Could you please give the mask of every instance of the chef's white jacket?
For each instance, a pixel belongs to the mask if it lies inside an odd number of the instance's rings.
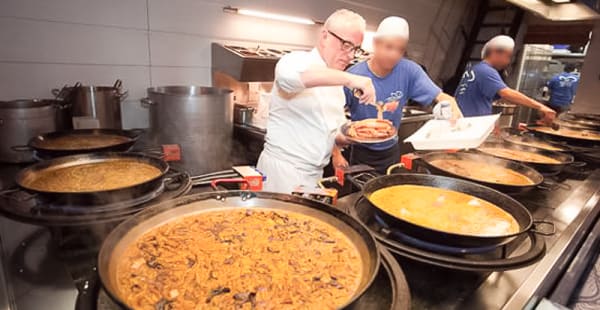
[[[299,76],[309,67],[326,66],[317,49],[308,52],[304,51],[292,52],[282,57],[277,64],[275,70],[275,80],[270,105],[264,149],[259,159],[258,169],[266,175],[267,179],[264,186],[264,190],[278,192],[289,193],[298,185],[315,187],[317,182],[322,176],[322,169],[328,164],[338,128],[346,121],[344,113],[345,97],[342,86],[336,86],[305,88]]]

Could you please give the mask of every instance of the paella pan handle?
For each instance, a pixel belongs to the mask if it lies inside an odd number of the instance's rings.
[[[10,146],[11,150],[18,152],[25,152],[34,151],[32,150],[34,149],[27,145],[18,145],[14,146]]]
[[[559,183],[555,181],[552,181],[546,178],[545,178],[541,184],[537,185],[537,189],[538,188],[543,190],[552,191],[562,188],[563,189],[569,190],[572,188],[567,184]]]
[[[403,168],[405,167],[404,163],[397,163],[388,167],[386,171],[386,175],[388,175],[392,174],[393,171],[398,168]]]
[[[570,167],[577,168],[581,168],[586,166],[587,164],[586,162],[580,161],[574,161],[573,163],[569,164]]]
[[[372,179],[377,177],[377,175],[373,173],[369,172],[363,172],[365,173],[361,173],[354,176],[349,176],[349,180],[356,186],[361,189],[362,189],[367,182]]]
[[[556,232],[556,228],[554,223],[550,221],[544,220],[533,220],[533,225],[530,231],[536,234],[538,234],[544,236],[551,236],[555,234]],[[549,226],[548,230],[546,230],[542,228],[544,226]]]
[[[9,189],[0,191],[0,197],[3,198],[8,199],[13,201],[22,202],[28,201],[37,197],[37,194],[33,193],[30,193],[23,191],[19,188],[13,188]],[[24,197],[14,197],[11,195],[19,192],[23,192],[28,194]]]
[[[211,182],[211,186],[214,190],[218,190],[218,185],[227,183],[232,184],[239,184],[241,189],[244,190],[248,189],[249,184],[247,180],[243,178],[232,178],[230,179],[220,179],[212,180]]]
[[[179,172],[166,176],[163,182],[164,185],[166,189],[170,190],[174,190],[178,188],[179,188],[181,182],[182,182],[184,175],[185,177],[185,172]]]

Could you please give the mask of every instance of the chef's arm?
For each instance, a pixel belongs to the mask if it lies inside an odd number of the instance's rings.
[[[441,93],[435,98],[436,102],[441,102],[445,101],[450,103],[452,110],[452,119],[458,119],[463,117],[463,115],[457,102],[454,97],[447,94],[443,92],[439,92]]]
[[[548,121],[552,121],[556,116],[556,112],[543,104],[537,101],[532,99],[518,91],[514,90],[510,88],[506,87],[498,91],[498,95],[503,98],[513,103],[521,105],[535,109],[540,111],[544,114],[544,118]]]
[[[323,86],[344,86],[350,89],[356,89],[361,91],[361,94],[357,95],[360,101],[364,103],[375,103],[375,90],[370,78],[352,74],[343,71],[322,67],[310,67],[300,74],[300,78],[303,85],[307,88]]]

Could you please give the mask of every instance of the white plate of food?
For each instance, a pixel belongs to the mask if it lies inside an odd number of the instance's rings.
[[[367,144],[381,143],[394,139],[397,135],[397,130],[390,121],[382,119],[364,119],[364,120],[349,122],[343,125],[340,129],[341,133],[349,140],[356,143]]]

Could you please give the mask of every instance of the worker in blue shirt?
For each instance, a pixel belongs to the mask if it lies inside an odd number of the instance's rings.
[[[403,58],[409,38],[409,27],[406,20],[395,15],[384,19],[378,27],[373,40],[373,55],[369,60],[359,63],[348,69],[350,73],[371,78],[376,91],[377,103],[383,106],[382,118],[392,122],[395,128],[399,128],[402,115],[402,108],[410,98],[411,99],[424,105],[429,105],[433,102],[442,101],[448,102],[452,108],[453,119],[462,117],[457,104],[453,97],[442,92],[431,80],[420,66],[413,61]],[[390,165],[400,162],[400,149],[397,136],[394,140],[375,144],[355,144],[351,146],[348,158],[351,164],[367,164],[380,172],[384,172]],[[374,118],[378,118],[378,106],[367,104],[361,104],[350,89],[346,88],[346,106],[353,121]],[[333,163],[336,168],[347,166],[347,162],[338,149],[334,149],[333,156]]]
[[[549,107],[556,111],[558,114],[569,110],[575,96],[576,90],[579,83],[580,76],[575,71],[575,64],[569,63],[564,66],[564,72],[556,75],[550,79],[547,83],[548,90],[550,91],[550,99],[548,103]]]
[[[556,116],[556,112],[539,102],[530,98],[518,91],[510,88],[503,81],[498,71],[507,68],[511,62],[515,43],[513,39],[504,35],[500,35],[493,38],[485,44],[482,50],[482,57],[483,61],[474,66],[469,66],[464,73],[456,91],[455,96],[463,115],[467,117],[489,115],[492,113],[492,102],[501,98],[513,103],[525,106],[539,110],[543,115],[545,122],[551,122]]]

